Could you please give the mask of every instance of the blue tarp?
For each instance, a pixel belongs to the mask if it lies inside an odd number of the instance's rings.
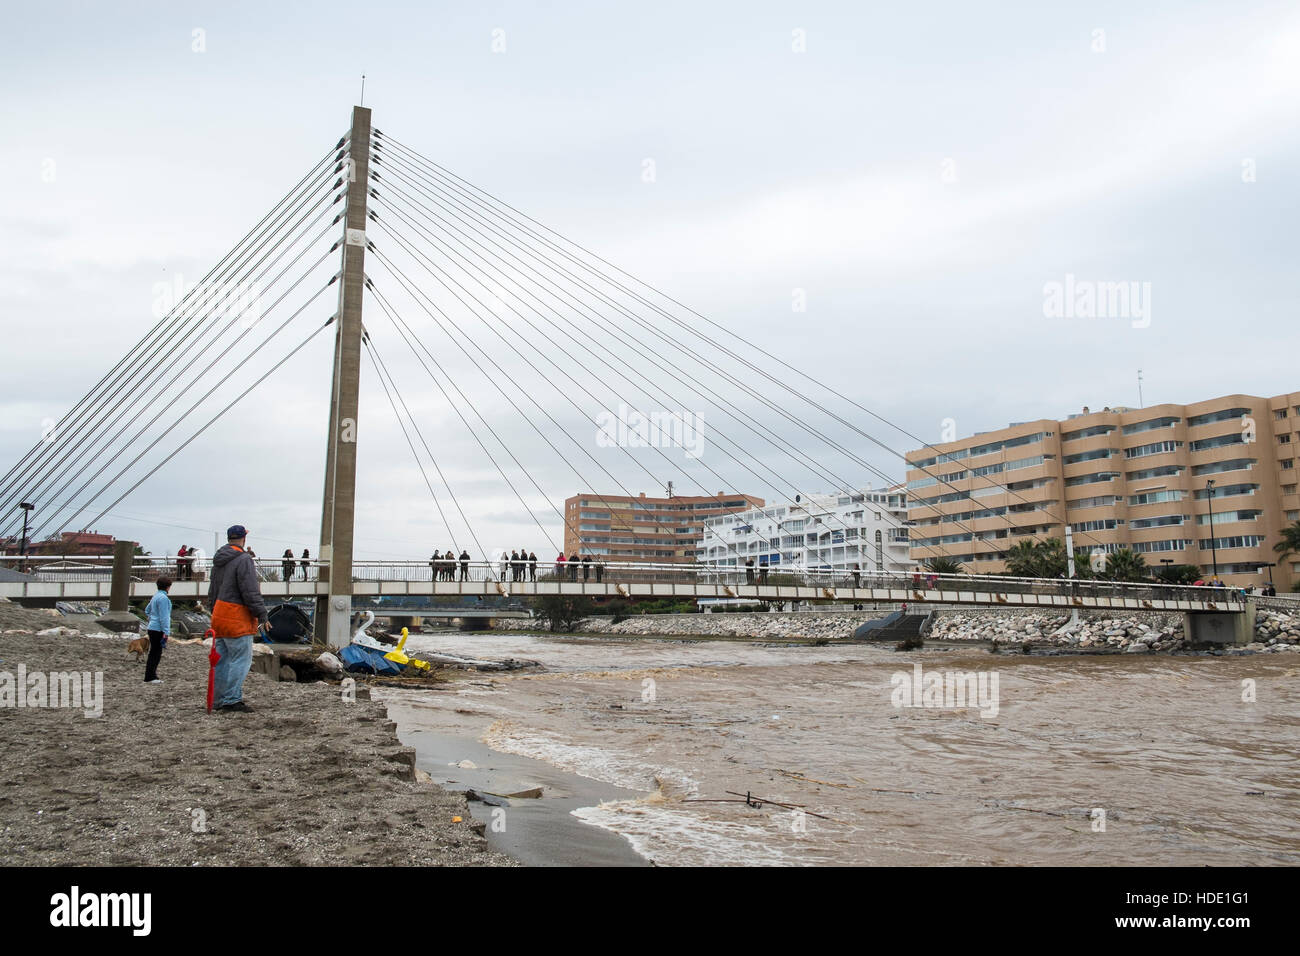
[[[400,666],[386,659],[382,652],[354,644],[350,644],[339,651],[339,656],[346,670],[353,672],[372,673],[381,676],[398,676],[402,670]]]

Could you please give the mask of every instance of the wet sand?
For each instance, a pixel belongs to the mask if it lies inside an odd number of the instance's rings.
[[[126,638],[49,637],[8,633],[0,637],[0,672],[101,671],[105,705],[98,719],[73,709],[0,707],[0,749],[5,781],[0,790],[0,860],[7,865],[514,865],[476,833],[463,796],[414,780],[413,754],[400,744],[381,704],[364,700],[345,704],[336,686],[272,682],[252,673],[245,684],[245,698],[256,710],[255,714],[207,714],[204,709],[208,669],[206,649],[171,642],[162,657],[160,687],[143,683],[143,665],[126,652]]]

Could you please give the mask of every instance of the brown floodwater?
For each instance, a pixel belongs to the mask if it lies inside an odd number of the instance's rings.
[[[525,657],[543,662],[545,672],[470,677],[449,690],[407,695],[393,716],[404,729],[473,736],[495,751],[531,758],[637,795],[571,810],[575,818],[624,836],[638,854],[661,865],[780,864],[892,864],[1275,865],[1300,863],[1300,758],[1300,654],[1227,657],[993,655],[982,649],[955,648],[906,653],[870,646],[800,647],[734,643],[447,633],[412,637],[408,651],[437,650],[483,657]],[[968,673],[971,706],[895,706],[937,674]],[[941,693],[916,693],[915,703],[945,704]],[[763,805],[751,806],[728,793],[753,794]]]

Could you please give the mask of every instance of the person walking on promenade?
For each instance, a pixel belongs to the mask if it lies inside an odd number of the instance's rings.
[[[171,579],[164,574],[159,577],[156,582],[157,590],[146,608],[148,622],[149,650],[144,678],[145,682],[151,684],[159,684],[164,683],[157,677],[157,668],[171,629],[171,602],[167,592],[172,583]]]
[[[537,568],[538,560],[536,554],[533,552],[529,552],[528,557],[529,579],[531,583],[535,583],[537,579]]]
[[[292,580],[295,568],[295,561],[292,549],[286,549],[282,557],[282,577],[285,582]]]
[[[308,580],[310,561],[310,555],[308,549],[304,548],[301,554],[300,566],[303,576],[303,580]]]
[[[579,558],[576,552],[570,554],[568,561],[569,578],[570,582],[576,582],[579,562]]]
[[[247,530],[241,525],[232,525],[227,532],[227,543],[214,556],[208,597],[215,648],[220,657],[215,671],[214,708],[225,712],[243,712],[252,710],[242,699],[242,686],[251,666],[253,637],[262,630],[269,630],[269,621],[252,560],[246,552]]]
[[[459,557],[460,565],[460,580],[463,582],[468,580],[469,574],[470,555],[467,550],[463,550]]]

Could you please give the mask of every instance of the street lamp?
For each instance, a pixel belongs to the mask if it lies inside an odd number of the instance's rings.
[[[1211,479],[1206,482],[1207,499],[1209,510],[1209,522],[1211,538],[1213,569],[1213,575],[1216,580],[1218,579],[1217,559],[1217,545],[1214,534],[1213,509],[1212,504],[1214,493],[1215,480]]]
[[[20,543],[20,556],[25,556],[27,544],[28,530],[28,519],[29,513],[35,508],[34,504],[27,502],[20,502],[19,506],[23,511],[23,524],[22,537]]]

